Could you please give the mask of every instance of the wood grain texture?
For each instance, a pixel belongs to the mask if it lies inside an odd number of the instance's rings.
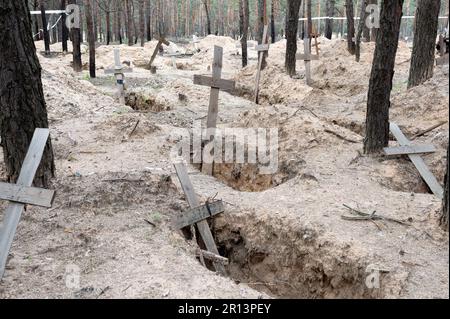
[[[48,190],[40,188],[30,187],[6,183],[0,183],[0,199],[20,203],[50,208],[52,204],[55,193],[53,190]]]

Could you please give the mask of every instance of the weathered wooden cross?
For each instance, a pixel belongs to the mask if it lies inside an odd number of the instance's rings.
[[[409,139],[405,136],[397,124],[391,122],[390,126],[390,130],[399,143],[401,147],[387,148],[384,149],[385,154],[389,156],[400,155],[407,155],[416,167],[420,174],[431,190],[438,198],[442,199],[444,195],[444,190],[435,177],[429,169],[420,155],[421,154],[432,153],[436,151],[433,145],[413,145]]]
[[[158,41],[158,42],[152,55],[150,61],[148,69],[152,70],[152,65],[162,45],[163,44],[167,46],[171,45],[170,44],[164,37],[161,37]]]
[[[51,190],[31,187],[37,170],[39,166],[49,135],[49,129],[36,129],[22,166],[21,171],[16,184],[0,183],[0,200],[5,200],[10,201],[3,217],[3,221],[0,225],[0,279],[3,277],[9,252],[13,241],[20,218],[26,204],[51,208],[55,192]]]
[[[197,52],[198,50],[198,43],[200,43],[200,42],[197,36],[195,35],[193,35],[193,40],[192,42],[194,46],[195,51]]]
[[[219,96],[220,90],[227,91],[232,91],[235,87],[235,81],[227,80],[221,78],[222,72],[223,52],[223,48],[215,45],[214,50],[214,57],[212,73],[212,77],[200,75],[194,75],[194,84],[211,87],[209,104],[207,122],[208,133],[212,134],[209,138],[210,143],[214,143],[214,136],[217,125],[218,107]],[[213,175],[213,163],[203,160],[202,171],[206,174]]]
[[[215,256],[220,257],[219,253],[212,234],[208,224],[207,219],[224,212],[224,206],[222,201],[217,201],[210,203],[206,202],[206,205],[201,205],[196,194],[195,193],[193,185],[189,177],[185,164],[181,161],[174,164],[176,171],[179,180],[188,202],[192,210],[187,211],[183,217],[174,222],[174,226],[179,229],[196,224],[198,230],[202,238],[207,250],[211,254],[204,254],[205,259],[211,257],[214,266],[217,271],[223,275],[226,274],[224,266],[217,260],[223,260],[223,258],[212,258]]]
[[[439,55],[440,53],[440,57],[436,59],[436,65],[442,65],[449,64],[449,55],[450,54],[446,53],[446,45],[444,37],[441,33],[439,37],[440,50]]]
[[[255,92],[255,98],[254,100],[256,104],[259,104],[259,88],[261,73],[262,65],[264,57],[264,53],[269,51],[270,46],[268,42],[268,25],[266,25],[265,24],[263,33],[262,44],[256,46],[255,48],[259,55],[258,65],[256,77]]]
[[[298,53],[296,57],[298,61],[299,60],[304,60],[305,64],[306,81],[307,85],[311,85],[312,84],[311,71],[311,61],[314,60],[319,60],[319,55],[315,55],[311,54],[311,49],[310,51],[311,45],[310,38],[305,36],[304,41],[304,52],[306,53],[302,54]]]
[[[133,72],[133,68],[127,68],[122,65],[120,57],[120,51],[118,48],[114,49],[114,56],[115,64],[113,68],[105,70],[105,74],[114,74],[116,79],[116,83],[118,91],[118,98],[120,103],[125,104],[125,73],[129,73]]]

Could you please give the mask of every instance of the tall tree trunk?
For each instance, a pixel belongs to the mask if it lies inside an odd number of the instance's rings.
[[[48,128],[48,122],[46,106],[41,79],[41,67],[37,56],[32,34],[32,24],[27,1],[21,0],[19,1],[0,1],[0,8],[0,132],[5,164],[9,182],[16,182],[24,159],[33,135],[36,128]],[[35,186],[48,188],[49,180],[54,177],[55,169],[52,146],[49,138],[40,166],[34,181]]]
[[[355,54],[355,45],[354,36],[355,38],[354,7],[353,0],[346,0],[346,5],[345,3],[346,8],[347,24],[347,36],[348,50],[351,54]]]
[[[49,32],[47,28],[47,22],[45,10],[45,0],[40,0],[40,6],[41,14],[43,29],[44,41],[45,49],[45,53],[46,55],[50,54],[50,41]]]
[[[437,36],[438,28],[438,20],[441,1],[439,0],[419,0],[416,11],[414,33],[415,33],[412,53],[411,58],[411,64],[408,84],[408,88],[410,88],[421,84],[433,76],[435,56],[435,40]]]
[[[82,71],[81,48],[81,42],[82,40],[80,26],[73,25],[71,29],[70,30],[70,37],[72,41],[73,53],[73,68],[75,72],[80,72]],[[69,4],[77,4],[77,0],[69,0]]]
[[[141,47],[144,47],[145,41],[145,28],[144,9],[144,0],[139,0],[139,23],[140,37],[141,41],[140,43]]]
[[[276,42],[276,37],[275,20],[275,1],[273,0],[271,2],[271,42],[272,44]]]
[[[368,0],[361,0],[361,4],[360,19],[358,27],[358,30],[356,38],[356,44],[355,49],[356,61],[358,62],[360,61],[361,47],[361,38],[364,30],[365,24],[366,10],[368,2]]]
[[[403,0],[391,0],[387,1],[383,1],[380,18],[380,29],[377,39],[369,87],[367,108],[366,135],[364,143],[364,150],[366,154],[372,154],[381,152],[384,147],[388,146],[389,138],[389,119],[390,99],[393,82],[395,60],[398,47],[399,33],[401,23]]]
[[[206,29],[207,29],[207,33],[209,36],[212,32],[211,31],[211,26],[210,13],[208,5],[208,0],[202,0],[203,2],[206,15],[207,22]]]
[[[307,6],[306,5],[307,21],[307,37],[310,38],[311,38],[312,32],[312,4],[311,0],[306,0]]]
[[[67,43],[68,39],[68,29],[66,25],[66,15],[67,14],[63,13],[61,14],[61,18],[62,38],[62,48],[63,52],[68,52],[68,47]],[[66,8],[66,0],[61,0],[61,10],[65,10]]]
[[[90,77],[95,79],[96,75],[95,51],[95,41],[96,43],[95,34],[93,19],[93,8],[91,4],[91,0],[84,0],[85,7],[85,11],[87,27],[87,32],[89,51],[89,65]]]
[[[287,41],[286,45],[285,66],[287,74],[291,76],[295,75],[296,71],[296,67],[297,39],[298,26],[299,22],[299,12],[301,4],[301,0],[287,0],[286,27],[285,25],[286,33],[286,37]]]
[[[34,27],[35,29],[34,33],[37,34],[37,40],[42,40],[39,26],[39,22],[38,15],[35,15],[33,19],[34,23]],[[33,3],[33,10],[36,11],[37,11],[38,7],[38,0],[34,0]]]
[[[332,19],[328,19],[326,20],[325,31],[325,37],[329,39],[332,39],[333,29],[333,21]],[[335,0],[327,0],[326,4],[326,8],[327,16],[330,17],[334,17],[335,9]]]
[[[449,229],[449,186],[450,182],[449,165],[449,158],[450,152],[449,154],[449,149],[448,147],[447,158],[447,168],[445,178],[444,196],[443,203],[442,214],[440,222],[441,225],[448,233]]]
[[[131,5],[131,0],[125,0],[126,9],[126,15],[127,33],[128,45],[131,46],[135,45],[134,44],[133,33],[133,18],[131,14],[132,10]]]
[[[248,46],[247,44],[248,40],[249,18],[249,0],[239,0],[240,25],[240,33],[242,37],[241,39],[242,55],[242,67],[246,67],[248,63]]]
[[[147,41],[151,41],[152,40],[151,27],[151,0],[146,0],[145,5],[146,3],[145,15],[146,13],[146,29]]]

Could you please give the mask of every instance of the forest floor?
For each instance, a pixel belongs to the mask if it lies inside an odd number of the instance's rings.
[[[58,174],[51,187],[58,192],[52,209],[28,207],[19,225],[4,278],[0,284],[0,298],[272,298],[449,298],[449,236],[437,225],[441,201],[430,192],[407,157],[367,157],[362,154],[366,101],[374,43],[363,43],[362,62],[358,63],[346,52],[346,41],[321,39],[321,59],[312,63],[313,87],[305,86],[303,61],[297,63],[298,76],[291,78],[284,74],[284,40],[271,45],[267,66],[261,78],[261,106],[251,102],[258,55],[250,48],[249,66],[242,69],[235,41],[230,38],[211,36],[201,40],[194,55],[176,59],[176,69],[170,57],[156,56],[157,75],[144,68],[157,42],[148,42],[145,47],[101,46],[97,48],[97,79],[90,79],[86,70],[78,75],[70,69],[71,55],[39,56],[43,70],[42,75]],[[215,166],[215,177],[206,176],[190,165],[189,172],[197,193],[203,201],[214,196],[226,203],[226,212],[215,219],[211,227],[221,254],[230,259],[226,278],[204,268],[195,256],[195,245],[169,226],[188,207],[171,162],[171,151],[178,141],[180,132],[191,128],[195,121],[205,121],[209,99],[209,88],[193,85],[193,74],[210,75],[214,44],[224,47],[223,78],[236,80],[238,89],[232,93],[220,92],[218,127],[279,128],[279,170],[271,175],[260,175],[256,165],[223,164]],[[431,81],[410,90],[406,89],[411,48],[400,42],[392,95],[391,119],[409,136],[449,118],[449,66],[437,67]],[[139,99],[134,108],[118,104],[114,99],[115,79],[102,71],[113,65],[113,47],[120,47],[122,61],[130,61],[134,72],[127,75],[128,92]],[[423,157],[436,176],[443,184],[449,128],[448,123],[415,140],[436,145],[437,152]],[[350,212],[344,205],[363,211],[397,219],[406,223],[352,221],[341,219]],[[74,268],[81,270],[80,287],[68,286]],[[192,44],[172,44],[174,50],[183,53],[194,52]],[[379,276],[380,287],[376,288],[366,283],[374,273]],[[0,176],[4,176],[4,165],[0,161]],[[36,42],[38,52],[43,49],[42,42]],[[83,63],[89,60],[83,47]],[[60,52],[60,43],[51,47]]]

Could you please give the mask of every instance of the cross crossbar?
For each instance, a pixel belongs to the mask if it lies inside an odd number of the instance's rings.
[[[412,145],[410,146],[402,146],[396,147],[384,148],[384,151],[387,156],[403,155],[416,154],[421,154],[432,153],[436,152],[436,148],[432,145]]]
[[[14,184],[4,183],[0,183],[0,199],[9,201],[14,202],[50,208],[54,199],[55,191],[51,190],[44,189],[32,187],[23,186]]]
[[[222,201],[214,201],[216,202],[206,203],[206,204],[189,210],[184,213],[182,217],[175,221],[174,226],[179,229],[195,224],[201,221],[215,216],[225,211],[225,209]]]

